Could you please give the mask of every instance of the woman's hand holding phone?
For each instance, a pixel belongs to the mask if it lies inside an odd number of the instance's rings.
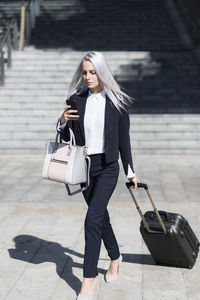
[[[78,110],[71,109],[71,105],[67,105],[64,107],[64,111],[61,117],[61,124],[64,124],[66,121],[71,120],[78,120],[80,116],[78,114]]]

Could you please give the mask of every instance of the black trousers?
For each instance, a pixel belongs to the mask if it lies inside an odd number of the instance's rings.
[[[116,186],[118,178],[119,172],[119,165],[117,160],[109,164],[105,164],[105,155],[103,154],[90,155],[91,159],[90,181],[90,185],[88,188],[83,194],[88,206],[88,209],[85,220],[85,250],[83,272],[83,276],[87,278],[94,277],[98,275],[97,268],[101,245],[101,241],[102,239],[107,250],[109,257],[113,260],[118,258],[120,254],[118,244],[114,235],[110,221],[109,214],[107,209],[107,205],[112,194]]]

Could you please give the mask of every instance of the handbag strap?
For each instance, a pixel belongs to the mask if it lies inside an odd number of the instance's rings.
[[[70,139],[68,143],[70,146],[71,147],[73,146],[71,145],[76,146],[76,141],[75,136],[71,128],[68,128],[70,133]],[[59,141],[61,143],[62,143],[62,139],[60,133],[61,132],[57,132],[55,141],[58,148]]]
[[[65,184],[67,191],[69,196],[71,196],[84,191],[89,187],[90,183],[90,174],[91,160],[89,156],[85,156],[87,157],[85,158],[87,161],[87,176],[86,183],[84,187],[77,190],[73,192],[72,193],[68,184]]]
[[[73,144],[73,146],[76,146],[76,143],[75,136],[71,128],[69,128],[70,136],[70,148]]]

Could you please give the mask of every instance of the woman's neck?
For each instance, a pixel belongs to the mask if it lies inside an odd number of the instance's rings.
[[[92,94],[97,94],[101,92],[103,90],[102,87],[98,87],[100,88],[89,89]]]

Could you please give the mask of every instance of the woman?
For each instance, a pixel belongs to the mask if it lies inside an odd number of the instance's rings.
[[[98,52],[88,52],[81,61],[76,71],[69,88],[69,98],[76,102],[77,110],[72,110],[70,105],[67,105],[58,124],[58,128],[64,140],[69,140],[69,127],[73,129],[76,139],[77,144],[82,146],[87,145],[87,152],[91,159],[90,181],[90,185],[87,190],[83,192],[84,197],[88,206],[88,209],[85,221],[85,250],[83,270],[83,278],[81,290],[77,298],[79,300],[91,299],[94,292],[95,279],[97,275],[97,267],[102,239],[111,260],[110,266],[106,274],[105,278],[107,282],[111,282],[117,278],[120,263],[122,259],[116,239],[111,226],[107,209],[108,202],[114,190],[117,183],[119,171],[118,158],[120,153],[124,169],[129,181],[133,181],[136,189],[138,180],[135,175],[132,160],[129,132],[130,123],[127,111],[127,106],[131,101],[130,97],[120,90],[119,86],[114,79],[102,54]]]

